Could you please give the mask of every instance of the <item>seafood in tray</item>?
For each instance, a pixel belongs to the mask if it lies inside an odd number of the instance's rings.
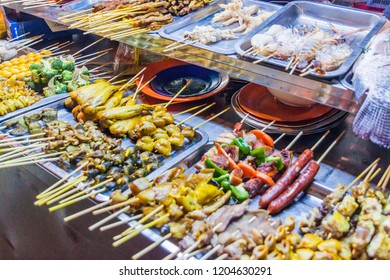
[[[249,33],[274,14],[274,12],[280,8],[280,6],[259,1],[226,0],[216,2],[196,13],[188,16],[169,25],[160,30],[160,35],[165,38],[172,39],[181,42],[187,41],[190,43],[195,43],[202,47],[219,53],[228,54],[234,54],[233,44],[242,36]]]
[[[267,25],[257,28],[254,36],[246,37],[236,44],[236,49],[239,55],[246,58],[253,59],[255,63],[265,62],[282,67],[291,74],[298,70],[301,76],[309,75],[327,78],[340,76],[346,73],[360,54],[367,43],[383,24],[383,19],[375,14],[338,6],[299,1],[289,3],[270,20]],[[333,19],[328,19],[331,14]]]

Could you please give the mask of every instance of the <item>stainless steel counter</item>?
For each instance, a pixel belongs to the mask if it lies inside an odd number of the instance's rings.
[[[63,218],[88,207],[92,205],[92,201],[84,201],[50,214],[45,207],[37,207],[33,205],[35,196],[56,181],[56,178],[38,166],[34,165],[26,167],[7,169],[0,169],[0,259],[128,259],[151,242],[147,237],[141,235],[119,248],[113,248],[111,244],[112,236],[124,230],[124,226],[102,233],[97,230],[90,232],[87,227],[102,219],[103,215],[97,216],[87,215],[68,223],[63,223]],[[347,133],[324,161],[315,181],[320,184],[333,189],[338,182],[348,183],[377,157],[381,157],[380,166],[385,167],[390,163],[390,157],[388,151],[377,146],[366,140],[356,138],[351,131],[353,116],[349,116],[339,127],[335,128],[316,152],[316,159],[323,152],[340,132],[345,129]],[[204,119],[230,105],[230,98],[235,91],[243,86],[242,82],[232,82],[225,91],[205,101],[216,101],[213,111],[194,118],[189,121],[190,125],[198,124]],[[209,135],[211,141],[224,129],[232,129],[234,123],[240,120],[231,109],[228,113],[202,127]],[[294,147],[297,154],[314,144],[320,135],[311,135],[302,137]],[[144,257],[150,259],[160,259],[167,255],[167,251],[160,247]],[[201,103],[173,105],[171,110],[175,112]],[[285,147],[292,137],[286,137],[276,145],[279,149]],[[86,46],[89,40],[74,38]],[[159,102],[144,96],[144,102]],[[97,48],[106,47],[108,42],[102,42]],[[94,48],[89,52],[95,52]],[[183,114],[181,118],[187,117]]]

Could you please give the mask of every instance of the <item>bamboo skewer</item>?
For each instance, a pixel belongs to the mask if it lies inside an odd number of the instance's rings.
[[[162,260],[170,260],[172,259],[180,253],[181,251],[182,250],[178,249],[177,250],[163,258]]]
[[[113,200],[108,200],[108,201],[101,203],[100,203],[89,208],[83,210],[79,212],[73,214],[64,218],[64,222],[67,222],[72,220],[89,213],[95,210],[110,204],[112,201]]]
[[[338,142],[345,133],[346,131],[344,130],[332,143],[322,155],[322,156],[316,161],[319,165],[322,161],[331,150]]]
[[[48,144],[33,144],[31,145],[25,146],[21,146],[8,148],[0,149],[0,153],[12,151],[14,151],[18,150],[18,151],[27,149],[35,147],[43,147],[47,145]]]
[[[130,206],[127,206],[118,211],[116,212],[115,212],[104,219],[103,219],[96,223],[92,225],[88,228],[91,232],[92,231],[108,222],[109,221],[113,219],[123,213],[130,209]]]
[[[59,160],[59,158],[51,158],[49,159],[33,160],[33,161],[18,163],[12,164],[1,166],[0,165],[0,169],[8,168],[11,167],[15,167],[25,165],[27,165],[39,163],[50,162]]]
[[[286,134],[287,133],[284,133],[280,135],[274,142],[274,144],[275,144],[281,140]]]
[[[76,55],[82,52],[98,43],[102,41],[103,39],[104,41],[104,38],[100,38],[102,39],[99,39],[92,43],[80,50],[73,54],[74,55]]]
[[[78,57],[76,60],[76,61],[81,59],[85,59],[85,58],[93,56],[99,54],[106,52],[108,52],[114,48],[109,48],[99,51],[93,53]]]
[[[40,147],[36,147],[38,148],[29,149],[25,148],[20,150],[15,150],[5,154],[1,156],[0,157],[0,162],[20,156],[20,153],[27,154],[28,154],[34,151],[39,150],[42,148]]]
[[[66,184],[59,190],[56,189],[56,192],[51,193],[50,195],[46,196],[41,199],[34,202],[34,205],[39,206],[41,206],[45,204],[49,201],[60,195],[69,190],[86,179],[88,178],[85,176],[81,176],[76,179]]]
[[[230,107],[229,107],[224,110],[213,116],[199,124],[192,128],[195,130],[197,129],[208,122],[218,117],[229,110],[230,110]]]
[[[90,8],[76,12],[66,15],[59,17],[58,20],[61,20],[67,18],[73,18],[77,15],[83,14],[84,15],[80,15],[83,17],[85,16],[84,14],[88,12],[92,11],[92,8]]]
[[[113,240],[118,240],[127,235],[134,229],[135,229],[136,226],[145,222],[156,214],[163,210],[164,206],[165,205],[161,205],[155,209],[151,212],[146,215],[135,224],[130,227],[118,235],[113,237]]]
[[[86,194],[110,182],[113,181],[113,178],[110,178],[93,186],[88,188],[84,188],[84,189],[80,191],[77,189],[75,189],[75,192],[79,191],[79,192],[66,198],[61,200],[59,203],[62,204],[68,201],[76,198],[84,194]],[[70,194],[72,194],[71,192]]]
[[[92,196],[94,196],[107,190],[105,189],[107,188],[102,188],[104,189],[101,189],[77,198],[73,200],[67,201],[66,203],[60,204],[57,205],[50,208],[49,209],[50,212],[53,212],[63,208],[71,205],[75,203],[86,199]]]
[[[143,86],[139,88],[139,90],[134,93],[133,96],[136,96],[139,92],[143,90],[143,88],[144,88],[156,78],[156,76],[153,77],[143,85],[141,85]]]
[[[111,244],[115,247],[117,247],[128,241],[136,236],[142,232],[143,230],[154,226],[165,219],[169,217],[169,214],[165,214],[159,218],[145,225],[144,225],[130,233],[123,238],[112,243],[114,244]]]
[[[92,212],[93,215],[97,215],[110,211],[126,206],[131,204],[132,203],[131,199],[128,200],[117,204],[111,205],[106,207]]]
[[[38,199],[40,199],[46,196],[47,196],[48,193],[53,190],[60,186],[60,185],[70,178],[75,174],[81,170],[86,166],[88,165],[88,162],[85,162],[76,169],[60,180],[42,192],[35,197]],[[79,177],[83,176],[82,175],[82,174],[78,176]]]
[[[80,61],[75,64],[76,66],[85,65],[91,62],[92,61],[97,59],[108,54],[110,52],[104,52],[97,56],[92,58]]]
[[[45,135],[46,133],[42,132],[44,133],[39,133],[35,134],[22,136],[16,137],[5,139],[0,140],[0,144],[3,144],[1,143],[12,141],[19,140],[27,138],[34,138],[36,137]]]
[[[126,86],[132,82],[140,75],[146,70],[146,67],[145,67],[134,76],[124,85],[119,89],[119,91],[123,90]]]
[[[12,164],[18,163],[22,163],[24,162],[28,163],[32,160],[42,159],[44,158],[49,159],[53,156],[64,154],[66,152],[58,152],[51,154],[47,154],[43,152],[41,153],[40,153],[28,156],[21,157],[17,159],[7,161],[3,162],[0,163],[0,166],[6,166]]]
[[[204,108],[195,113],[183,120],[178,123],[177,126],[179,126],[187,121],[192,118],[198,115],[207,110],[216,104],[216,102],[214,102]]]
[[[83,174],[79,174],[76,178],[72,178],[72,180],[65,183],[60,186],[53,188],[51,187],[47,189],[47,191],[36,196],[37,201],[34,202],[34,205],[38,205],[41,202],[45,201],[42,205],[48,201],[56,197],[61,194],[62,194],[70,188],[67,187],[76,185],[81,182],[85,180],[85,176]],[[58,183],[57,181],[57,183],[52,186],[54,186]],[[59,194],[60,190],[62,192]],[[62,190],[67,189],[64,191]]]
[[[129,223],[131,221],[136,220],[143,217],[144,215],[142,214],[138,214],[140,215],[136,215],[121,221],[116,222],[102,227],[101,226],[100,231],[105,231],[111,229],[115,227]]]
[[[198,254],[208,250],[212,248],[211,244],[210,246],[209,244],[208,246],[201,248],[192,252],[188,254],[187,255],[187,259],[188,259]]]
[[[173,236],[171,235],[173,234],[169,233],[157,241],[153,243],[139,252],[132,256],[132,259],[135,260],[136,260],[140,258],[157,247],[166,240]]]
[[[205,106],[208,104],[206,103],[199,105],[188,109],[172,115],[174,117],[176,117],[183,114],[190,112]]]
[[[76,198],[82,195],[90,192],[95,189],[100,187],[109,182],[113,180],[111,179],[109,179],[95,185],[95,186],[88,188],[87,189],[88,183],[85,183],[85,186],[80,189],[79,188],[75,188],[68,191],[62,194],[47,202],[46,204],[49,205],[54,204],[52,203],[62,200],[58,203],[62,204],[68,201]],[[71,195],[75,193],[77,194],[73,195]]]

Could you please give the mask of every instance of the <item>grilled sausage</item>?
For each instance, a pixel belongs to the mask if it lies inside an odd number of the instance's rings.
[[[307,148],[298,158],[285,172],[279,180],[263,194],[259,201],[260,208],[267,208],[269,204],[281,194],[294,180],[298,176],[300,172],[313,157],[313,151]]]
[[[298,177],[283,193],[270,203],[267,209],[271,214],[275,214],[279,212],[289,205],[307,186],[311,183],[318,171],[320,167],[318,163],[313,160],[311,160],[307,167]]]

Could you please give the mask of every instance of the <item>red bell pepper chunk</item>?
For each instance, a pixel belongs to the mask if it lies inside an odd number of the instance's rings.
[[[271,136],[270,136],[264,132],[260,130],[252,130],[251,133],[253,133],[259,141],[260,141],[266,145],[270,146],[272,148],[274,146],[274,142]]]
[[[271,177],[261,172],[256,171],[253,167],[248,164],[241,162],[236,165],[240,168],[241,168],[243,172],[245,177],[247,177],[251,178],[255,177],[261,180],[266,184],[270,186],[273,186],[275,183]]]
[[[228,160],[229,164],[229,169],[234,170],[236,167],[237,169],[237,164],[235,162],[227,153],[221,146],[218,146],[218,154],[224,155]]]

